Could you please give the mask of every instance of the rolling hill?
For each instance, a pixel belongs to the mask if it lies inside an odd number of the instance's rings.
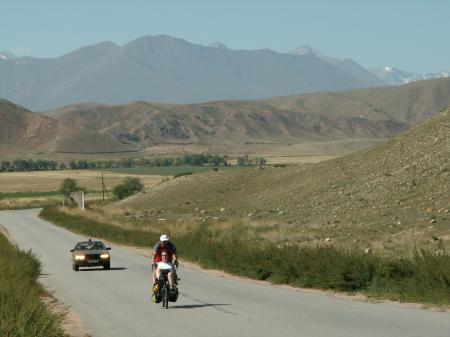
[[[73,153],[120,153],[146,147],[149,152],[152,147],[163,144],[174,146],[199,145],[232,147],[241,144],[300,144],[365,139],[377,140],[389,138],[430,117],[450,105],[450,78],[417,82],[399,87],[364,89],[345,92],[300,95],[253,101],[219,101],[185,105],[148,103],[140,101],[116,106],[93,103],[80,103],[49,111],[44,114],[33,113],[5,100],[1,103],[3,133],[0,144],[4,151],[12,151],[13,147],[22,153],[50,153],[54,152]]]
[[[257,101],[220,101],[186,105],[158,104],[136,102],[125,105],[112,106],[97,104],[77,104],[47,112],[46,115],[58,119],[62,124],[75,125],[84,129],[96,130],[104,134],[108,134],[120,142],[135,144],[176,143],[233,143],[251,141],[295,142],[353,138],[379,138],[390,137],[415,124],[430,117],[450,105],[450,79],[424,81],[397,87],[365,89],[352,91],[291,96]]]
[[[68,124],[64,125],[56,120],[28,110],[11,102],[1,99],[0,104],[0,154],[19,156],[40,153],[63,152],[100,153],[109,152],[132,151],[134,148],[127,146],[116,141],[110,137],[90,130],[79,129]]]
[[[2,148],[7,147],[12,150],[19,150],[20,148],[31,147],[38,149],[49,145],[62,126],[58,121],[32,112],[22,107],[0,98],[0,142]]]
[[[321,114],[330,118],[359,117],[374,120],[384,119],[389,120],[394,120],[412,125],[429,118],[450,105],[450,78],[442,78],[415,82],[401,86],[363,89],[343,92],[335,92],[281,97],[265,100],[265,102],[279,109],[297,112],[308,112],[316,114]]]

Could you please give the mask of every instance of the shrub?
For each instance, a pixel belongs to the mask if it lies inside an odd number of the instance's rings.
[[[127,177],[123,182],[122,184],[116,185],[111,192],[121,200],[131,195],[143,190],[144,186],[141,182],[139,178],[133,178]]]
[[[69,178],[65,178],[67,179],[64,179],[60,187],[59,192],[64,195],[68,197],[69,196],[71,192],[73,192],[77,190],[77,183],[75,179]]]
[[[174,176],[173,178],[177,178],[178,177],[190,175],[194,174],[194,173],[190,171],[185,171],[187,172],[182,172],[175,175]]]
[[[116,196],[121,200],[125,198],[131,194],[128,189],[124,184],[121,184],[117,185],[113,188],[112,193]]]

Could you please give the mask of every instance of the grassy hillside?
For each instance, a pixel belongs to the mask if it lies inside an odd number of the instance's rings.
[[[129,221],[129,215],[137,215],[135,222],[138,226],[162,224],[157,218],[164,218],[167,224],[203,222],[220,229],[239,227],[243,234],[253,238],[262,238],[280,242],[304,244],[317,243],[371,247],[378,250],[398,252],[414,245],[425,247],[438,251],[449,246],[450,238],[450,199],[450,111],[446,110],[438,116],[386,143],[368,150],[319,164],[227,172],[213,172],[175,179],[112,207],[122,209],[124,221]]]
[[[40,298],[43,293],[41,286],[37,283],[37,279],[40,273],[40,262],[29,252],[23,252],[12,246],[8,241],[4,235],[0,233],[0,335],[10,337],[64,337],[65,335],[59,325],[61,318],[49,311],[47,307],[43,304]]]

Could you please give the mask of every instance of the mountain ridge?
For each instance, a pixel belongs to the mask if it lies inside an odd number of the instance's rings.
[[[377,85],[382,83],[369,72],[362,69],[366,75],[360,76],[310,55],[295,55],[277,52],[268,49],[254,50],[236,50],[198,45],[185,40],[164,35],[140,37],[120,46],[108,41],[80,48],[56,58],[41,59],[24,57],[4,60],[0,58],[0,96],[36,111],[48,110],[60,106],[85,101],[93,101],[108,104],[122,104],[138,100],[181,103],[186,104],[214,100],[255,99],[306,92],[346,90]]]

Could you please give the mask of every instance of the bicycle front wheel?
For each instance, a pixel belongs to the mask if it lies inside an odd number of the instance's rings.
[[[165,284],[163,290],[163,294],[162,292],[163,299],[162,304],[163,302],[163,308],[168,309],[168,305],[169,299],[168,301],[169,293],[169,288],[168,284]]]

